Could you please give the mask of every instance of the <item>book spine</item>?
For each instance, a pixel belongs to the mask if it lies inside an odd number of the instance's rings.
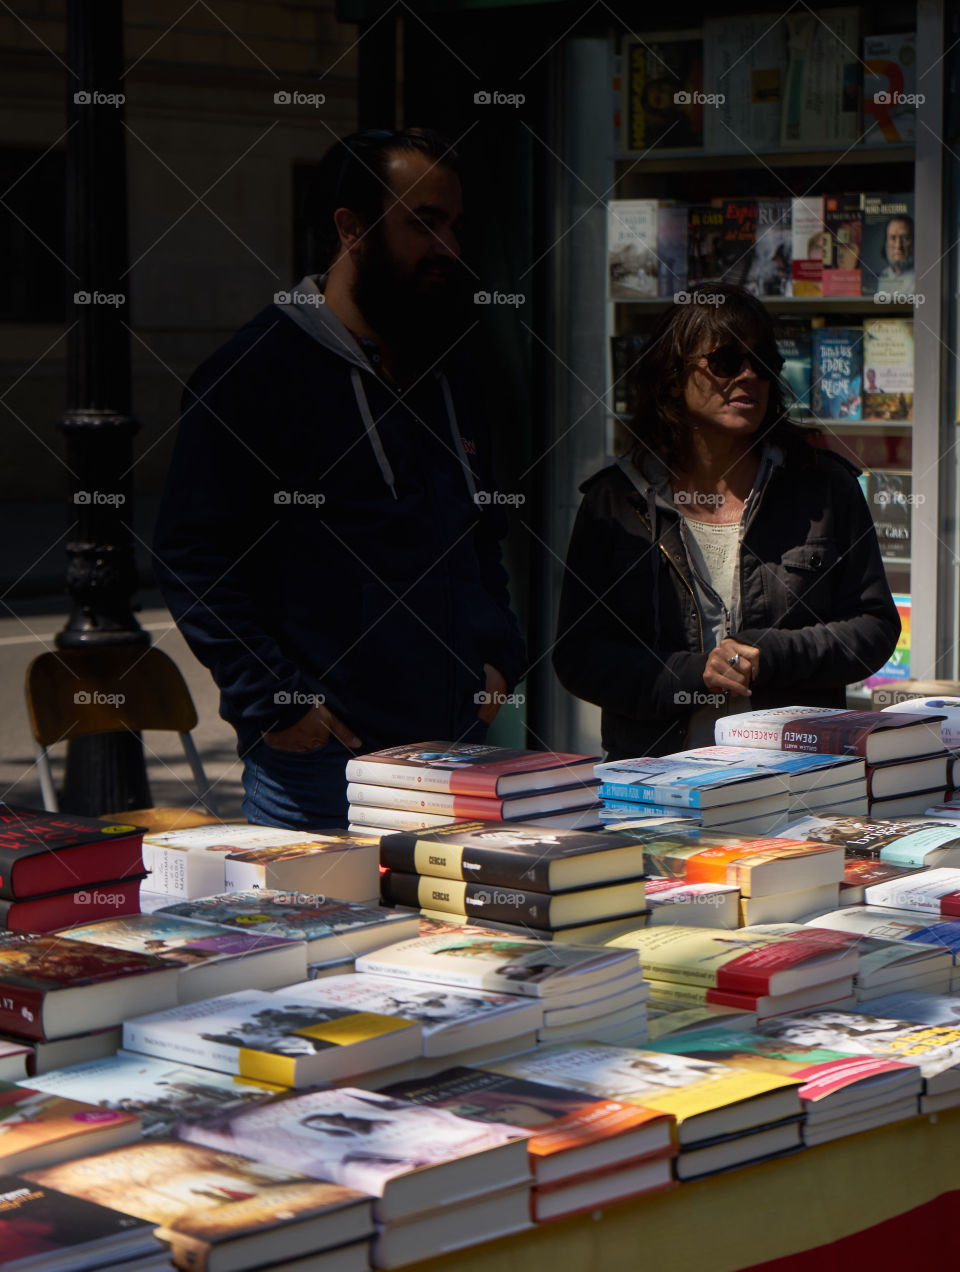
[[[187,899],[187,885],[186,852],[162,845],[151,843],[144,840],[142,847],[143,865],[148,874],[148,891],[157,892],[181,899]]]
[[[546,929],[551,927],[551,899],[549,895],[454,880],[387,871],[381,878],[383,904],[409,906],[469,916],[481,922],[489,920]]]
[[[614,782],[607,780],[600,785],[598,793],[601,799],[623,800],[661,806],[699,809],[701,805],[701,791],[687,787],[638,785]]]
[[[7,1032],[16,1036],[39,1040],[45,1040],[44,1021],[45,990],[15,985],[0,980],[0,1032]]]
[[[535,892],[549,892],[549,862],[542,855],[536,856],[491,847],[478,850],[437,839],[418,838],[414,832],[383,837],[380,848],[380,865],[390,870],[409,875],[427,875],[435,878],[461,880],[504,887],[512,887],[521,884]]]
[[[348,783],[360,783],[400,788],[413,791],[419,790],[446,793],[451,791],[451,771],[417,766],[410,764],[393,764],[384,761],[359,758],[348,761],[345,774]]]
[[[451,814],[463,820],[500,820],[503,812],[502,800],[434,792],[418,789],[408,789],[351,783],[347,786],[347,798],[350,803],[362,804],[374,807],[379,806],[426,813]]]

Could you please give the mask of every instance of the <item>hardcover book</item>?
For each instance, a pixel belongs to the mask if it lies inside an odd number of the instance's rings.
[[[863,418],[887,421],[911,421],[913,412],[914,374],[914,345],[913,320],[909,318],[866,318],[863,324]]]
[[[612,938],[610,945],[638,950],[647,978],[713,987],[741,994],[775,996],[854,974],[857,969],[856,939],[841,933],[834,934],[832,941],[821,940],[823,933],[812,936],[803,932],[778,937],[743,929],[733,933],[720,929],[672,926],[647,928]]]
[[[291,1087],[338,1079],[410,1060],[421,1055],[421,1027],[414,1021],[346,1008],[323,1007],[307,998],[280,997],[270,992],[253,989],[126,1020],[123,1027],[123,1049],[163,1059],[181,1061],[257,1081]]]
[[[796,1117],[801,1108],[798,1093],[801,1082],[778,1075],[746,1071],[677,1056],[667,1056],[658,1052],[587,1043],[580,1045],[554,1046],[485,1066],[495,1072],[535,1082],[583,1091],[597,1098],[642,1105],[647,1108],[672,1114],[677,1119],[680,1148],[717,1136],[738,1134],[784,1118]]]
[[[548,946],[534,939],[500,938],[490,932],[474,934],[460,930],[454,935],[437,934],[400,943],[356,960],[357,971],[383,974],[438,984],[500,990],[534,997],[561,998],[569,992],[605,982],[636,967],[637,955],[629,951],[552,943]]]
[[[567,788],[500,798],[492,798],[352,782],[347,785],[347,797],[353,808],[358,804],[374,807],[381,805],[421,813],[442,813],[457,821],[472,819],[491,821],[535,819],[537,814],[584,807],[597,802],[596,783],[581,783]]]
[[[380,846],[380,865],[387,869],[548,893],[555,893],[633,878],[643,874],[643,851],[629,838],[615,834],[542,828],[538,826],[463,822],[425,833],[401,833],[384,837]]]
[[[271,1264],[364,1239],[374,1232],[370,1197],[354,1189],[301,1175],[289,1169],[192,1144],[150,1141],[26,1173],[30,1181],[103,1206],[115,1208],[161,1226],[157,1235],[171,1245],[173,1261],[181,1268],[242,1270],[262,1266],[264,1258]]]
[[[914,261],[914,197],[912,192],[863,196],[862,294],[883,303],[895,299],[904,300],[916,294],[916,279]]]
[[[612,199],[607,202],[608,294],[609,300],[630,300],[656,297],[658,289],[658,268],[657,251],[658,229],[658,205],[656,199]]]
[[[823,201],[821,196],[793,198],[791,211],[792,233],[792,293],[794,297],[822,296],[823,292],[822,284],[824,229]]]
[[[592,789],[592,772],[597,756],[506,748],[477,743],[454,743],[441,741],[402,745],[351,759],[346,766],[347,783],[371,784],[493,799],[530,792],[555,790],[584,783]],[[583,802],[588,802],[592,795],[589,789]]]
[[[918,697],[907,701],[896,702],[882,709],[884,714],[897,714],[934,713],[942,716],[940,723],[942,744],[950,750],[960,750],[960,697],[935,695]]]
[[[307,962],[319,962],[343,956],[353,958],[360,954],[420,934],[416,916],[396,914],[379,907],[276,890],[254,890],[245,892],[233,892],[170,905],[160,911],[163,916],[195,921],[204,921],[258,936],[305,940]]]
[[[64,929],[57,935],[69,940],[154,956],[180,969],[179,997],[181,1002],[191,1002],[244,987],[267,989],[306,977],[306,948],[304,943],[258,932],[243,931],[159,914],[147,915],[138,914],[118,919],[107,919],[88,925]]]
[[[81,1101],[99,1108],[135,1114],[140,1120],[143,1136],[154,1138],[175,1137],[177,1125],[203,1118],[216,1112],[262,1102],[286,1093],[286,1088],[260,1082],[253,1082],[187,1064],[180,1064],[123,1051],[115,1055],[53,1071],[31,1078],[23,1084],[53,1095]]]
[[[798,707],[787,707],[744,713],[719,719],[714,729],[717,743],[794,751],[857,755],[872,763],[930,755],[942,749],[939,721],[935,712],[915,712],[898,716],[893,713]],[[895,719],[897,723],[892,730],[888,722]]]
[[[507,1038],[523,1035],[543,1024],[543,1008],[539,1001],[517,995],[453,988],[380,975],[348,973],[321,978],[276,991],[276,996],[314,1004],[322,1008],[347,1009],[419,1023],[422,1031],[424,1056],[430,1057],[450,1055]]]
[[[811,400],[814,415],[821,420],[859,421],[862,417],[862,331],[858,328],[825,327],[812,329],[812,367]],[[823,273],[824,281],[831,275],[825,266]],[[824,282],[824,295],[831,295]]]
[[[154,956],[63,940],[54,936],[0,933],[0,1030],[28,1039],[51,1039],[117,1025],[127,1015],[145,1007],[152,1010],[176,1003],[178,971]]]
[[[144,872],[141,851],[142,830],[132,825],[107,823],[99,819],[82,817],[71,814],[43,812],[0,802],[0,898],[14,900],[55,892],[79,889],[89,884],[126,878],[140,878]]]
[[[914,869],[936,866],[960,866],[960,827],[938,819],[910,819],[850,818],[828,815],[804,817],[793,823],[781,833],[784,838],[802,838],[819,843],[840,846],[849,857],[867,858]]]
[[[478,1068],[454,1067],[420,1082],[396,1083],[384,1089],[384,1093],[425,1107],[442,1108],[468,1120],[514,1125],[531,1134],[527,1145],[536,1182],[541,1185],[553,1183],[587,1171],[600,1169],[652,1154],[672,1156],[671,1135],[673,1119],[667,1114],[611,1100],[598,1100],[579,1091],[524,1080]]]
[[[530,1179],[525,1133],[515,1126],[469,1121],[441,1108],[427,1108],[377,1092],[345,1087],[332,1090],[301,1093],[279,1102],[228,1114],[183,1128],[184,1138],[219,1150],[256,1155],[261,1160],[284,1165],[370,1193],[375,1197],[374,1212],[379,1221],[386,1223],[492,1191],[525,1183]]]
[[[0,1083],[0,1168],[4,1173],[30,1169],[74,1157],[79,1154],[115,1147],[140,1138],[140,1119],[131,1113],[117,1110],[105,1110],[77,1100],[54,1095],[22,1085]]]
[[[84,1272],[123,1262],[122,1267],[136,1267],[139,1261],[151,1255],[159,1260],[167,1248],[153,1234],[153,1224],[124,1213],[28,1181],[19,1175],[0,1175],[0,1244],[5,1272],[44,1272],[48,1269],[68,1269],[72,1272]]]
[[[552,931],[573,925],[644,914],[646,908],[643,878],[555,895],[512,888],[499,888],[469,881],[456,881],[440,877],[396,872],[388,869],[381,874],[381,896],[386,905],[431,909],[465,915],[475,919],[527,924],[534,929]]]
[[[140,913],[140,882],[146,876],[135,876],[96,884],[86,888],[30,897],[17,901],[0,900],[0,928],[10,931],[40,933],[52,931],[82,921],[86,922]]]

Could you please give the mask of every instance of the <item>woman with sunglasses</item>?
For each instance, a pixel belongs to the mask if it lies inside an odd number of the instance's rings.
[[[901,625],[885,577],[873,524],[852,463],[810,443],[816,433],[787,421],[773,324],[762,302],[739,287],[718,284],[690,293],[689,304],[676,304],[662,316],[634,368],[637,405],[629,452],[583,484],[584,498],[572,533],[562,591],[554,663],[558,677],[573,694],[602,707],[602,741],[609,758],[664,754],[713,742],[714,721],[726,713],[786,705],[845,706],[845,686],[876,672],[895,648]]]

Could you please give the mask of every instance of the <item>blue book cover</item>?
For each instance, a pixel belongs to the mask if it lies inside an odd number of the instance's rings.
[[[859,421],[862,417],[862,344],[863,334],[860,328],[813,328],[812,335],[811,403],[814,415],[821,419]]]

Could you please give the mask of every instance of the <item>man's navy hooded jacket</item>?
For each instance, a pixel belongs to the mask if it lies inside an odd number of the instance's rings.
[[[509,601],[498,541],[506,530],[502,506],[489,498],[495,490],[476,384],[432,370],[399,399],[334,314],[323,305],[318,279],[307,278],[293,291],[290,303],[266,307],[197,370],[187,388],[156,534],[156,569],[163,595],[193,652],[211,671],[221,691],[221,715],[236,728],[242,755],[265,733],[289,727],[304,715],[316,695],[360,737],[365,750],[411,741],[460,738],[475,725],[485,662],[497,667],[512,687],[524,672],[524,646]]]

